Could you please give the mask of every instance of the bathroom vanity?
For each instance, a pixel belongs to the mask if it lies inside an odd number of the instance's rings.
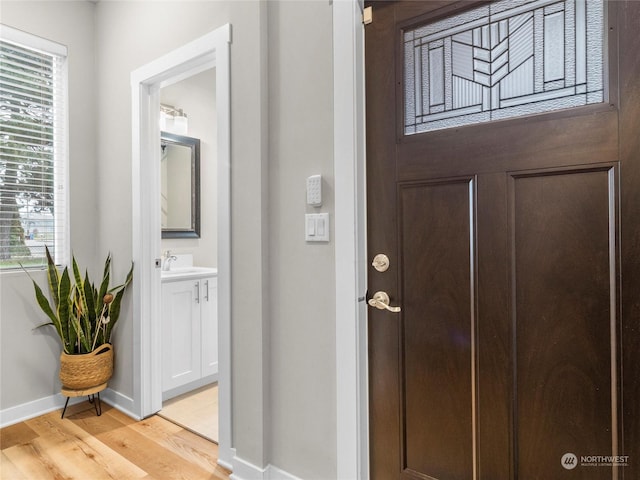
[[[217,381],[218,370],[217,305],[217,269],[202,267],[181,267],[162,272],[162,381],[163,401],[207,384]]]

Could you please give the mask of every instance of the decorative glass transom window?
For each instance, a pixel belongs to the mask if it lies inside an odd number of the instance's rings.
[[[404,32],[405,135],[603,102],[604,98],[604,38],[605,8],[602,0],[502,0]]]

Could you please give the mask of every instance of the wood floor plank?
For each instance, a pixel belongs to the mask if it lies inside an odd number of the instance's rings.
[[[182,446],[181,451],[189,451],[189,459],[198,464],[205,462],[209,463],[208,456],[203,453],[202,444],[203,442],[212,444],[212,448],[215,449],[214,467],[211,479],[228,480],[232,472],[219,465],[217,462],[218,456],[218,445],[208,440],[185,429],[175,435],[176,439]]]
[[[199,466],[207,471],[212,472],[213,478],[224,479],[231,473],[217,464],[218,452],[218,445],[209,441],[167,421],[157,416],[154,416],[130,426],[129,427],[142,434],[179,455],[184,459]]]
[[[137,421],[133,419],[119,410],[110,406],[106,406],[103,410],[103,414],[106,414],[112,417],[124,425],[128,425],[135,424]]]
[[[149,439],[110,415],[103,415],[97,419],[89,417],[77,421],[79,425],[112,449],[147,472],[151,475],[160,479],[191,480],[211,478],[211,473],[196,465],[188,462],[169,449]]]
[[[103,406],[102,415],[98,417],[95,413],[88,410],[82,411],[67,418],[91,434],[95,436],[100,433],[105,433],[124,428],[129,424],[135,421],[123,414],[119,417],[120,411],[109,406]]]
[[[42,450],[37,438],[25,443],[15,445],[2,451],[7,457],[26,478],[31,479],[67,480],[60,468],[50,457],[46,451]]]
[[[41,446],[49,451],[51,456],[59,450],[64,450],[64,455],[60,460],[79,466],[78,473],[66,471],[73,478],[81,478],[84,473],[85,478],[123,479],[121,478],[136,479],[145,477],[147,473],[125,458],[117,454],[106,445],[75,424],[73,420],[67,418],[63,420],[56,414],[49,414],[25,422],[39,435],[39,440],[50,442]]]
[[[218,433],[218,388],[217,384],[210,384],[193,391],[184,394],[164,402],[161,410],[158,415],[208,439],[217,442],[219,438]]]
[[[60,412],[53,412],[0,430],[0,438],[2,442],[2,455],[0,459],[0,479],[5,480],[95,480],[131,479],[152,480],[229,480],[230,472],[217,465],[218,449],[216,445],[168,421],[157,416],[138,422],[108,405],[103,405],[103,414],[98,418],[91,404],[85,403],[67,411],[64,420],[60,419]]]
[[[6,427],[0,430],[0,448],[3,449],[8,448],[21,443],[26,443],[37,437],[37,434],[28,426],[23,422]]]
[[[2,452],[0,455],[0,478],[7,480],[29,480],[26,476],[22,474],[12,461]]]
[[[86,444],[70,441],[60,441],[56,440],[55,436],[48,436],[44,435],[33,441],[40,450],[45,452],[52,463],[56,465],[58,469],[65,479],[84,478],[94,480],[114,480],[124,478],[116,474],[115,477],[110,471],[103,468],[104,462],[95,462],[96,457],[100,454]],[[142,475],[138,475],[137,478],[146,475],[145,471]],[[112,455],[111,458],[116,457]]]

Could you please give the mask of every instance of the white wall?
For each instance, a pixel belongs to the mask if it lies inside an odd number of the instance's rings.
[[[94,11],[92,3],[83,1],[55,2],[23,2],[3,0],[1,5],[2,23],[68,46],[69,70],[69,140],[71,245],[78,262],[97,274],[101,274],[100,266],[103,260],[95,255],[99,234],[96,190],[97,178],[95,141],[96,137],[96,113],[94,53]],[[46,329],[32,330],[34,326],[45,323],[46,318],[35,302],[33,287],[23,272],[10,273],[2,272],[0,279],[0,411],[59,393],[60,387],[57,368],[61,347],[55,336]],[[33,278],[46,290],[46,275],[42,272],[33,273]]]
[[[330,1],[254,1],[126,2],[3,2],[3,23],[15,22],[44,36],[51,28],[73,39],[78,73],[72,89],[76,119],[72,125],[72,199],[81,202],[74,207],[74,247],[99,265],[107,251],[113,251],[115,278],[125,276],[132,253],[131,132],[130,72],[226,23],[232,23],[231,65],[232,117],[232,378],[233,444],[239,457],[258,467],[272,464],[301,478],[331,479],[336,477],[335,307],[334,244],[307,244],[304,240],[304,213],[317,211],[305,203],[305,178],[315,173],[323,174],[324,206],[319,210],[333,215],[332,30]],[[57,364],[55,343],[38,334],[15,333],[22,321],[12,317],[29,315],[34,309],[29,286],[22,276],[14,285],[2,284],[2,407],[35,399],[41,389],[46,396],[58,391],[52,366]],[[116,368],[110,387],[125,396],[133,396],[133,371],[132,312],[130,299],[125,302],[115,334]],[[34,346],[40,362],[31,361],[14,373],[16,362],[5,368],[5,363],[15,355],[24,362],[33,352],[21,353],[25,344]]]
[[[110,249],[127,258],[132,256],[131,141],[131,72],[165,54],[227,23],[232,23],[231,67],[232,115],[232,236],[233,246],[232,267],[233,443],[242,458],[257,466],[267,465],[268,459],[265,443],[266,404],[264,362],[267,333],[264,306],[267,291],[265,271],[262,262],[266,239],[266,224],[262,219],[267,206],[262,193],[266,158],[266,123],[263,118],[266,99],[263,89],[262,36],[264,32],[264,3],[256,1],[203,1],[177,2],[131,1],[127,2],[100,2],[96,4],[96,39],[98,114],[99,133],[98,137],[100,230],[99,253]],[[132,316],[130,302],[124,310],[114,339],[117,350],[115,373],[110,386],[125,396],[133,396],[133,370]]]
[[[161,103],[171,105],[184,110],[188,117],[188,136],[201,139],[201,160],[200,164],[201,184],[201,231],[200,238],[162,239],[162,251],[169,249],[173,253],[193,253],[194,264],[200,266],[217,267],[217,160],[216,156],[217,148],[216,127],[215,69],[211,69],[161,89]]]
[[[335,294],[334,243],[306,243],[304,235],[304,213],[328,212],[334,220],[333,134],[332,6],[325,1],[305,2],[269,2],[269,136],[270,242],[269,259],[271,311],[271,365],[270,374],[271,396],[271,463],[305,479],[330,479],[336,477],[335,442]],[[306,206],[306,178],[314,174],[323,174],[323,205],[319,208]]]

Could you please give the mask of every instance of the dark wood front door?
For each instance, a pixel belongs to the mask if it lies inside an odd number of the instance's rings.
[[[381,272],[372,267],[368,273],[369,297],[383,290],[400,312],[369,307],[370,462],[372,479],[502,480],[640,479],[640,55],[640,1],[618,1],[605,5],[604,102],[514,118],[411,134],[406,132],[405,89],[405,59],[414,53],[437,68],[440,56],[405,51],[406,31],[466,12],[484,2],[371,2],[374,22],[366,27],[366,65],[368,248],[370,260],[382,253],[389,257],[389,269]],[[541,24],[554,28],[560,9],[576,8],[577,3],[542,2]],[[439,82],[431,91],[415,89],[415,95],[444,95]],[[509,26],[514,30],[528,20],[524,16]],[[498,74],[499,63],[487,67],[490,75]],[[463,66],[443,66],[464,73]],[[553,81],[553,64],[545,74]]]

